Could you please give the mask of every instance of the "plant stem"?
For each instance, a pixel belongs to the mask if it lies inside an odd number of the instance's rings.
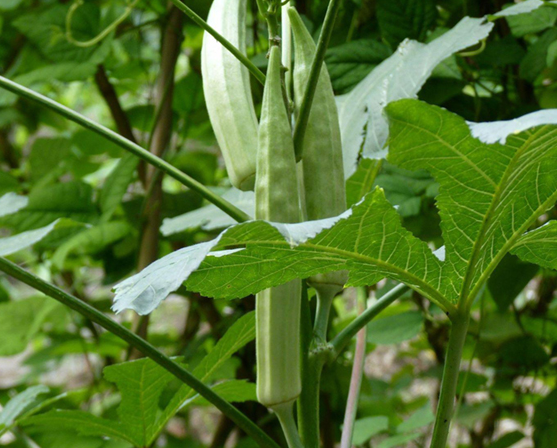
[[[213,28],[190,8],[179,0],[170,0],[178,9],[188,16],[191,20],[210,34],[228,50],[244,65],[261,84],[265,85],[265,76],[249,59],[249,58]]]
[[[334,360],[357,333],[362,328],[366,325],[382,311],[392,303],[411,289],[403,284],[399,284],[388,292],[375,302],[372,306],[368,308],[359,316],[355,319],[333,339],[330,343],[334,351],[334,355],[330,361]]]
[[[303,147],[303,142],[316,89],[326,52],[342,0],[330,0],[312,63],[310,72],[296,124],[294,132],[294,141],[297,162],[302,159]]]
[[[340,448],[351,448],[353,435],[354,425],[356,417],[365,361],[366,343],[366,337],[367,333],[364,326],[357,334],[357,338],[350,384],[341,438],[341,444]],[[358,290],[359,307],[362,313],[365,310],[368,293],[366,287],[359,287]]]
[[[278,418],[282,428],[289,448],[305,448],[301,441],[297,430],[293,412],[294,408],[294,401],[290,402],[281,404],[273,407],[272,410],[274,411]]]
[[[326,342],[327,338],[327,331],[329,320],[330,311],[333,300],[342,288],[335,285],[314,284],[314,289],[316,290],[317,302],[317,307],[314,328],[314,337],[321,342]]]
[[[3,257],[0,257],[0,270],[45,294],[93,321],[138,350],[193,389],[206,399],[232,420],[243,430],[256,441],[261,448],[279,448],[279,446],[252,421],[236,408],[200,381],[187,370],[173,361],[149,343],[96,309],[69,294],[57,287],[48,283],[23,269]]]
[[[0,87],[5,89],[22,97],[33,101],[96,133],[149,163],[198,193],[240,223],[252,219],[248,215],[229,202],[225,200],[210,190],[202,184],[176,168],[169,163],[113,131],[62,105],[53,100],[35,92],[12,81],[4,77],[0,76]]]
[[[320,416],[319,407],[320,380],[325,360],[323,356],[317,356],[314,350],[311,350],[305,358],[302,379],[302,393],[298,401],[299,429],[304,448],[319,448],[320,444],[319,429]]]
[[[432,440],[430,448],[445,448],[453,415],[461,358],[467,332],[469,320],[469,313],[466,309],[461,311],[460,309],[450,317],[452,324],[447,348],[440,393]]]

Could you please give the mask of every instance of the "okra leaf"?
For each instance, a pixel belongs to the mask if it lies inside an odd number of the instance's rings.
[[[545,2],[541,0],[527,0],[519,3],[515,4],[496,13],[491,17],[506,17],[523,14],[529,13],[535,10],[544,5]]]
[[[425,39],[427,31],[434,25],[437,17],[437,10],[435,1],[429,0],[377,0],[377,18],[382,37],[385,40],[395,47],[406,38],[410,38],[422,41]]]
[[[139,447],[150,446],[155,440],[171,418],[181,409],[190,405],[206,404],[188,385],[182,385],[174,394],[166,406],[161,409],[160,402],[162,394],[174,377],[164,369],[150,359],[145,358],[138,360],[109,366],[104,369],[104,378],[118,386],[122,398],[118,411],[119,421],[105,419],[80,411],[53,411],[26,419],[25,424],[67,430],[77,430],[79,434],[91,436],[95,435],[109,437],[127,441]],[[255,338],[255,313],[251,312],[244,315],[233,324],[210,352],[192,372],[201,381],[208,383],[215,381],[214,374],[239,350]],[[232,380],[219,383],[212,387],[225,399],[232,401],[243,401],[255,399],[254,385],[243,381]]]
[[[557,124],[557,109],[546,109],[527,114],[516,119],[481,123],[468,123],[470,129],[473,136],[485,143],[498,143],[505,144],[508,136],[519,133],[537,126],[552,124]]]
[[[115,221],[111,222],[106,222],[86,229],[66,241],[56,249],[52,258],[53,264],[62,270],[66,259],[70,254],[94,254],[108,246],[122,239],[130,233],[131,228],[128,223],[121,221]]]
[[[230,327],[226,333],[217,343],[213,349],[200,363],[193,371],[194,376],[204,382],[211,381],[213,374],[235,353],[255,338],[255,313],[251,312],[246,314],[239,319]],[[182,408],[192,400],[196,396],[195,391],[188,386],[184,384],[180,388],[174,395],[164,410],[156,425],[155,434],[161,431],[169,420]],[[220,391],[229,394],[224,398],[234,401],[243,401],[238,399],[239,391],[228,389],[221,390],[224,386],[216,386]]]
[[[527,233],[518,240],[511,251],[514,254],[524,261],[530,262],[549,269],[557,269],[557,221],[550,221],[545,225]]]
[[[378,188],[349,211],[333,219],[295,224],[249,222],[229,228],[215,240],[178,251],[162,259],[117,287],[116,307],[122,309],[144,299],[143,294],[148,290],[149,308],[153,308],[184,281],[190,289],[211,297],[238,298],[295,279],[331,271],[348,270],[350,274],[349,286],[370,285],[385,277],[405,283],[448,311],[459,301],[472,299],[502,258],[531,226],[557,199],[557,126],[542,126],[508,137],[506,145],[484,143],[473,137],[465,120],[443,109],[414,100],[401,100],[387,107],[391,128],[389,161],[404,169],[429,171],[441,186],[437,201],[445,245],[444,257],[437,257],[427,245],[402,227],[399,216]]]
[[[83,411],[73,410],[54,410],[31,417],[25,420],[23,426],[32,426],[49,432],[56,431],[70,431],[85,436],[99,436],[126,441],[137,447],[141,446],[141,434],[128,434],[120,422],[102,418]]]
[[[10,429],[9,428],[17,422],[17,419],[31,408],[39,395],[49,392],[49,388],[43,385],[36,385],[28,388],[14,397],[5,405],[0,413],[0,436]]]
[[[207,231],[226,228],[236,223],[236,221],[213,204],[210,204],[203,207],[176,217],[164,219],[161,228],[162,234],[166,236],[189,230],[200,228]],[[255,194],[251,191],[244,192],[235,188],[231,188],[224,193],[222,197],[246,213],[250,216],[254,216],[255,212]]]
[[[505,145],[498,144],[488,145],[473,137],[463,119],[443,109],[413,100],[402,100],[387,106],[387,112],[391,126],[389,161],[403,168],[413,170],[424,169],[430,172],[441,186],[437,200],[446,252],[440,285],[441,294],[454,303],[459,300],[467,300],[476,293],[505,254],[509,251],[541,214],[554,205],[557,199],[557,126],[537,127],[508,137]]]
[[[108,221],[121,202],[129,186],[133,179],[139,160],[134,154],[125,154],[120,160],[112,172],[108,176],[101,190],[99,198],[99,204],[103,214],[101,219]]]
[[[0,256],[6,256],[27,248],[41,241],[55,230],[67,227],[75,227],[76,223],[66,219],[59,219],[46,226],[38,229],[32,230],[8,237],[0,238]]]
[[[348,94],[340,97],[338,102],[344,157],[345,178],[349,177],[355,172],[360,151],[365,158],[384,158],[387,152],[384,148],[389,130],[387,119],[383,114],[384,107],[391,102],[399,99],[415,97],[437,65],[453,54],[473,45],[487,37],[493,27],[493,23],[486,23],[485,19],[465,17],[452,29],[431,42],[424,44],[410,40],[403,41],[396,52],[378,66]]]
[[[23,352],[31,340],[41,329],[46,319],[56,312],[64,313],[64,308],[55,302],[39,296],[35,296],[15,301],[5,302],[0,304],[0,334],[2,334],[2,338],[0,338],[0,356],[11,356]]]
[[[239,403],[249,401],[257,401],[256,391],[256,387],[255,383],[248,382],[247,380],[229,380],[217,384],[211,388],[212,390],[217,393],[223,398],[230,402],[234,402]],[[187,404],[198,405],[209,405],[210,403],[204,398],[198,394],[197,394],[187,402]]]
[[[436,289],[442,264],[429,247],[402,227],[400,217],[394,208],[387,201],[382,190],[377,189],[339,218],[335,225],[318,232],[311,232],[312,225],[319,226],[319,221],[298,224],[282,225],[254,222],[236,226],[223,233],[216,249],[230,249],[243,246],[243,250],[221,256],[209,256],[189,278],[186,284],[188,288],[212,297],[232,298],[241,297],[298,278],[305,278],[318,273],[341,270],[350,270],[349,286],[372,285],[385,276],[402,281],[443,306],[445,302]],[[299,235],[295,238],[284,238],[289,235]],[[306,238],[300,237],[305,230]]]
[[[0,217],[8,215],[14,213],[23,208],[27,206],[28,202],[28,198],[25,196],[16,195],[18,194],[11,192],[0,197]]]
[[[29,193],[29,201],[26,207],[21,209],[15,213],[0,218],[0,225],[22,232],[46,226],[59,218],[68,218],[78,222],[89,223],[96,221],[98,213],[92,199],[93,195],[93,190],[91,186],[81,181],[71,181],[38,188]]]

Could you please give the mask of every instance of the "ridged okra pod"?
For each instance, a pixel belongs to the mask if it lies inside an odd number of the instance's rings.
[[[257,398],[265,406],[277,410],[293,402],[301,393],[300,362],[300,332],[301,280],[296,280],[263,291],[256,296]],[[256,218],[276,222],[290,223],[299,221],[300,216],[295,156],[290,123],[283,97],[281,77],[280,49],[276,46],[272,46],[263,99],[259,130],[257,162],[257,174],[255,190],[256,202]]]
[[[306,220],[315,220],[337,216],[346,210],[346,197],[340,128],[337,108],[330,78],[325,65],[323,64],[317,86],[303,142],[303,178]],[[288,12],[294,37],[294,101],[298,108],[303,98],[316,48],[315,42],[303,23],[302,19],[294,8],[289,8]],[[310,278],[310,284],[315,287],[321,299],[331,298],[341,291],[346,280],[346,272],[336,272]]]
[[[220,147],[231,182],[234,186],[242,190],[253,190],[255,180],[258,127],[251,90],[248,69],[216,40],[209,34],[205,32],[202,49],[202,70],[204,95],[211,123],[218,143]],[[214,0],[206,22],[221,34],[241,51],[246,52],[246,23],[247,0]]]

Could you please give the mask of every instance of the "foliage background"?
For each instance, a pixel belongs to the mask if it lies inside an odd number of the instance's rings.
[[[29,196],[29,204],[18,212],[0,217],[1,237],[40,227],[62,217],[71,220],[34,248],[14,256],[14,260],[109,314],[114,284],[163,255],[216,235],[198,226],[165,236],[158,231],[164,220],[202,207],[202,199],[167,177],[155,176],[118,148],[48,111],[0,90],[0,196],[11,192]],[[200,73],[201,30],[162,0],[139,0],[129,18],[99,44],[83,49],[66,41],[65,18],[72,3],[61,0],[3,0],[0,4],[0,74],[51,97],[134,140],[220,193],[229,186],[204,105]],[[557,347],[556,273],[507,257],[492,277],[482,298],[474,306],[471,327],[465,349],[465,373],[460,382],[461,395],[453,443],[463,447],[553,446],[556,434],[555,352]],[[126,421],[119,412],[135,409],[119,380],[127,374],[112,365],[138,357],[113,337],[100,331],[94,324],[0,276],[0,403],[6,403],[17,393],[43,383],[48,389],[35,389],[27,406],[45,403],[39,414],[52,409],[81,410],[110,421]],[[392,306],[368,326],[368,353],[354,444],[381,448],[425,446],[433,417],[430,406],[436,395],[448,332],[447,321],[414,292]],[[498,21],[482,52],[452,57],[439,66],[419,94],[420,99],[446,108],[473,122],[509,119],[543,108],[557,108],[557,9],[543,8],[533,13]],[[347,93],[406,38],[427,42],[466,16],[479,17],[502,10],[506,2],[474,0],[345,0],[326,59],[337,94]],[[195,370],[234,322],[254,308],[252,296],[239,301],[216,301],[182,290],[164,302],[148,321],[125,313],[117,317]],[[406,227],[423,240],[440,243],[439,219],[434,203],[438,187],[426,172],[411,173],[385,163],[376,181],[399,210]],[[211,408],[197,401],[178,413],[154,439],[155,447],[220,446],[228,439],[229,446],[249,447],[251,442]],[[96,434],[75,434],[70,425],[40,419],[40,415],[26,420],[0,439],[0,445],[12,447],[121,447],[146,441],[107,440]],[[206,377],[206,381],[237,380],[229,392],[246,413],[280,440],[278,423],[253,401],[254,347],[249,342]],[[323,377],[322,434],[325,448],[338,444],[352,361],[350,349]],[[76,12],[72,21],[73,38],[83,41],[95,36],[124,11],[125,4],[115,1],[87,1]],[[265,26],[251,14],[249,55],[260,68],[266,68]],[[332,332],[338,332],[356,313],[354,293],[350,291],[336,300]],[[296,1],[311,31],[318,34],[327,1]],[[157,416],[166,406],[178,386],[169,380],[149,405]],[[188,0],[187,4],[205,18],[211,2]],[[253,82],[256,104],[261,103],[261,87]],[[393,285],[379,284],[377,296]],[[144,413],[135,423],[149,421]]]

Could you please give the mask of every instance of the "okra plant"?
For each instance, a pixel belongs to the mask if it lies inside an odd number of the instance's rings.
[[[504,416],[534,427],[532,439],[536,447],[553,447],[557,376],[554,371],[557,249],[557,108],[552,108],[556,65],[555,1],[526,0],[500,10],[478,1],[467,16],[448,2],[428,0],[358,2],[255,0],[214,0],[203,9],[194,1],[171,0],[167,6],[130,2],[121,10],[100,10],[95,2],[46,2],[36,11],[24,1],[4,6],[8,32],[21,32],[23,50],[1,56],[0,145],[3,156],[0,180],[0,254],[0,336],[0,355],[9,356],[32,350],[30,379],[47,369],[41,360],[70,353],[83,354],[94,385],[81,390],[34,383],[0,399],[0,446],[67,446],[101,447],[203,446],[239,446],[304,448],[370,446],[507,447],[527,437],[520,431],[505,432],[494,424]],[[424,375],[440,379],[428,399],[388,399],[386,382],[366,382],[365,355],[369,351],[375,372],[388,368],[375,355],[387,334],[388,343],[413,340],[403,351],[417,355],[391,381],[412,381],[416,365],[433,356],[441,368]],[[159,27],[160,61],[148,104],[126,109],[112,82],[131,83],[129,94],[144,93],[119,65],[111,76],[104,68],[136,48],[129,35],[152,25]],[[23,85],[36,83],[45,72],[62,82],[93,78],[116,126],[116,132]],[[177,420],[194,433],[196,411],[213,405],[224,416],[207,434],[180,436]],[[19,121],[30,105],[39,107],[58,136],[23,129]],[[185,301],[165,301],[171,294],[187,300],[187,318],[180,335],[152,333],[186,308]],[[215,141],[224,171],[210,151],[191,151],[185,143]],[[488,392],[487,410],[477,410],[466,398],[476,392]],[[54,67],[25,73],[37,51]],[[32,143],[29,159],[13,147],[27,137]],[[526,377],[532,383],[527,404],[517,384]],[[26,293],[13,280],[18,280],[55,301]],[[109,305],[90,290],[111,287]],[[59,115],[83,129],[64,128]],[[92,280],[101,266],[104,280]],[[158,313],[174,303],[162,320]]]

